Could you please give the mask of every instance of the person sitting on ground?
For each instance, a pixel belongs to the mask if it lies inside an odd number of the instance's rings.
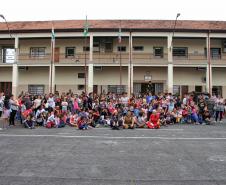
[[[206,124],[210,124],[211,122],[211,115],[208,109],[206,108],[208,107],[205,107],[203,115],[203,120]]]
[[[146,126],[146,118],[144,112],[139,112],[139,114],[136,120],[136,124],[137,128],[145,128]]]
[[[81,130],[88,130],[86,129],[90,128],[87,122],[87,118],[82,116],[82,118],[81,116],[79,120],[78,121],[78,129]]]
[[[54,112],[52,110],[51,114],[50,112],[47,120],[46,127],[47,128],[52,128],[56,127],[55,120]]]
[[[110,123],[110,125],[113,130],[119,130],[120,128],[121,125],[122,127],[123,120],[122,116],[120,116],[119,112],[116,110],[115,110],[112,115]]]
[[[35,127],[34,128],[35,122],[32,114],[29,114],[25,120],[23,121],[25,128],[34,129]]]
[[[129,110],[128,110],[126,115],[124,116],[123,121],[123,128],[126,129],[134,129],[134,118],[132,112]]]
[[[148,122],[147,123],[147,127],[150,129],[159,129],[160,127],[160,122],[159,115],[158,115],[156,110],[154,109],[152,113]]]
[[[72,113],[70,116],[70,126],[74,127],[78,127],[77,126],[78,115],[76,113]]]

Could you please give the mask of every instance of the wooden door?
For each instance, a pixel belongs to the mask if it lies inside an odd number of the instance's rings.
[[[59,63],[60,55],[60,48],[58,47],[59,48],[55,48],[54,53],[54,61],[55,63]]]
[[[12,92],[12,82],[0,82],[0,92],[4,92],[6,96],[7,95],[10,95]]]
[[[188,92],[188,86],[181,86],[181,94],[183,98],[184,94],[187,94]]]

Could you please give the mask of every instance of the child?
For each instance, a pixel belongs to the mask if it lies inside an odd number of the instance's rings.
[[[54,112],[52,111],[49,115],[47,120],[46,127],[47,128],[52,128],[56,127],[55,120]]]
[[[33,115],[31,114],[30,113],[24,121],[24,124],[26,128],[33,129],[35,128],[34,125],[35,122],[34,121]]]
[[[78,121],[78,129],[83,130],[87,130],[89,127],[87,121],[87,119],[86,118],[82,116]]]
[[[158,115],[156,110],[153,110],[149,120],[147,123],[147,127],[150,129],[159,129],[160,127],[160,122],[159,115]]]
[[[77,127],[77,115],[74,113],[73,112],[70,116],[70,126],[75,127]]]

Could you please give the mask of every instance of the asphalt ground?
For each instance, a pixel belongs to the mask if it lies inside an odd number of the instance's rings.
[[[108,128],[100,128],[82,131],[70,127],[55,129],[37,128],[33,130],[23,128],[20,126],[12,127],[6,130],[0,130],[0,185],[152,185],[226,185],[226,121],[223,123],[218,123],[214,125],[174,125],[162,128],[158,130],[139,129],[131,130],[112,130]]]

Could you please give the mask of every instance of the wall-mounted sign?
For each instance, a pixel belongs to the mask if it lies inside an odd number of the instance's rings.
[[[5,48],[4,51],[4,63],[14,63],[15,61],[15,49],[9,48]]]
[[[152,76],[150,75],[144,75],[144,81],[151,81],[152,80]]]

